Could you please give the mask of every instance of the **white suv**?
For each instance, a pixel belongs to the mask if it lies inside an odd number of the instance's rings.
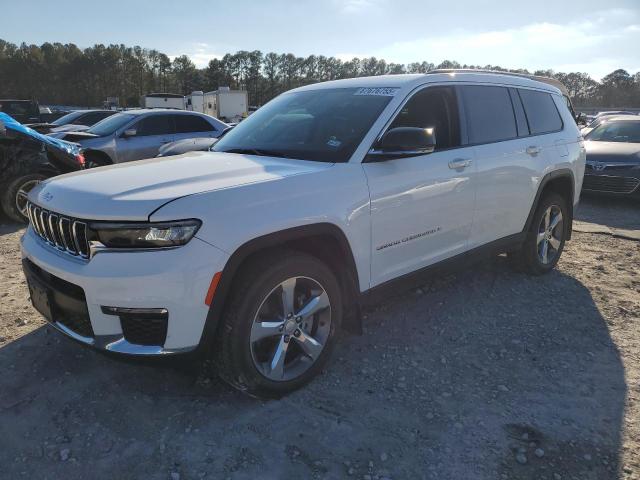
[[[221,138],[211,152],[195,152],[166,159],[154,159],[66,175],[44,182],[30,193],[30,225],[22,240],[23,264],[34,306],[59,330],[78,341],[100,349],[132,355],[158,355],[205,350],[217,363],[221,376],[237,388],[253,394],[281,394],[308,382],[326,363],[340,327],[359,328],[361,302],[381,286],[454,260],[467,260],[480,254],[507,252],[517,267],[536,275],[553,269],[571,232],[573,210],[578,201],[585,165],[583,140],[561,91],[551,85],[520,76],[481,72],[438,72],[429,74],[383,76],[335,81],[302,87],[280,95]]]

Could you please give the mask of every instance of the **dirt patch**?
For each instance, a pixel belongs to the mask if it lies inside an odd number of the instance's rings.
[[[0,226],[0,367],[0,478],[137,478],[154,479],[231,478],[488,479],[639,479],[640,469],[640,242],[608,235],[575,232],[556,271],[537,279],[511,272],[502,256],[463,272],[427,281],[418,289],[398,293],[366,312],[364,335],[343,337],[326,372],[304,389],[278,401],[258,402],[231,390],[204,372],[185,367],[119,361],[81,347],[49,329],[31,307],[19,265],[19,228]],[[590,200],[581,206],[577,218],[588,223],[640,231],[640,210],[628,203],[619,209],[603,200]]]

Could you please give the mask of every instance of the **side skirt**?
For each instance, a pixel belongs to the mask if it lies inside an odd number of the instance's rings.
[[[427,279],[437,275],[449,274],[453,272],[462,270],[486,258],[518,249],[526,238],[526,232],[521,232],[489,243],[475,248],[421,269],[383,283],[361,293],[360,302],[362,306],[369,306],[378,303],[391,293],[408,290],[424,283]]]

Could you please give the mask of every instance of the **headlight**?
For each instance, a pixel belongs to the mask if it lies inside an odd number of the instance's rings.
[[[201,225],[201,220],[191,219],[179,221],[156,223],[94,223],[90,225],[96,239],[105,246],[111,248],[157,248],[182,246],[191,240]]]

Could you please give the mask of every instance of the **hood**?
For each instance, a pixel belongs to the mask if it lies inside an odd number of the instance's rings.
[[[586,141],[585,146],[587,154],[587,162],[602,162],[631,163],[636,163],[640,164],[640,143],[614,142]]]
[[[188,195],[261,182],[281,180],[289,176],[310,173],[329,168],[334,164],[307,161],[213,152],[191,152],[183,155],[146,160],[97,168],[56,177],[42,183],[30,192],[29,199],[45,208],[77,218],[94,220],[145,221],[153,211],[170,201]]]
[[[78,142],[89,139],[98,138],[98,135],[82,131],[74,131],[70,132],[67,131],[55,132],[49,135],[56,138],[60,138],[64,140],[74,142]]]
[[[166,156],[177,155],[193,151],[207,151],[218,139],[207,137],[202,138],[184,139],[168,143],[160,147],[158,156]]]

